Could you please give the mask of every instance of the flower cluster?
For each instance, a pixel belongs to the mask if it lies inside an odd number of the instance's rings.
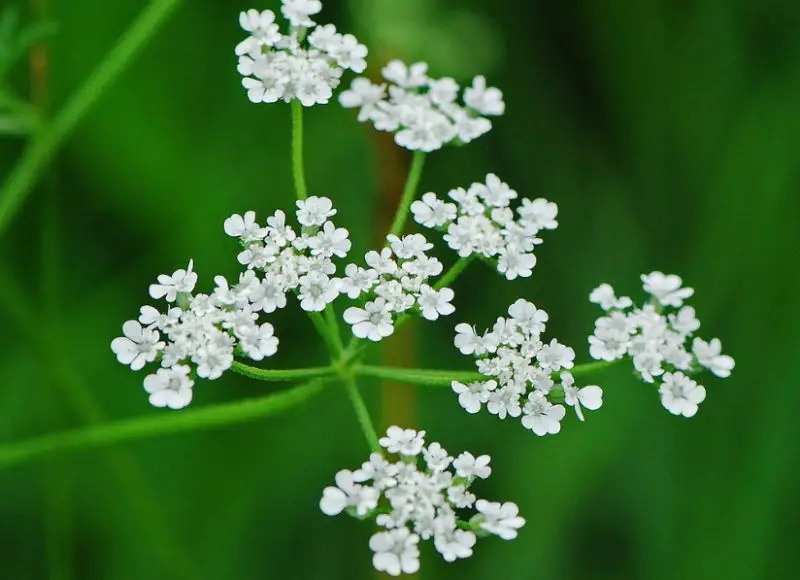
[[[255,212],[250,211],[243,216],[236,214],[226,220],[224,226],[227,234],[240,240],[244,249],[238,254],[238,261],[252,273],[243,275],[244,281],[251,285],[250,296],[258,310],[270,313],[287,305],[286,295],[295,290],[302,309],[311,312],[321,311],[339,295],[340,280],[331,276],[337,271],[332,257],[345,258],[351,247],[348,229],[338,228],[329,220],[337,211],[329,198],[313,196],[297,202],[296,218],[302,228],[299,235],[287,224],[284,212],[278,210],[268,218],[266,227],[261,227],[255,220]],[[256,270],[262,277],[255,275]]]
[[[194,377],[216,380],[232,366],[235,353],[259,361],[276,353],[278,342],[271,324],[257,322],[261,313],[268,314],[286,306],[288,293],[295,292],[302,309],[311,312],[321,311],[339,295],[341,281],[331,276],[337,271],[332,258],[346,256],[351,246],[348,230],[337,227],[328,219],[337,213],[328,198],[313,196],[297,202],[296,216],[301,228],[300,235],[287,223],[285,213],[279,210],[268,218],[264,227],[257,223],[254,211],[233,215],[224,221],[224,230],[228,235],[239,239],[243,247],[237,259],[246,268],[234,286],[223,276],[215,276],[216,287],[212,294],[192,294],[198,278],[192,264],[169,275],[159,275],[157,283],[150,286],[150,297],[165,300],[169,306],[164,313],[151,306],[142,306],[138,320],[127,321],[123,326],[124,337],[115,338],[111,346],[120,362],[138,371],[148,363],[158,360],[163,368],[145,378],[144,385],[154,406],[178,409],[190,404]]]
[[[503,115],[505,107],[501,91],[487,86],[484,76],[475,77],[470,87],[465,88],[462,97],[463,104],[457,102],[461,88],[453,78],[434,79],[428,76],[428,65],[422,62],[413,64],[409,67],[399,60],[392,60],[382,70],[383,78],[389,83],[375,84],[363,76],[354,80],[349,90],[343,91],[338,99],[345,108],[359,108],[358,118],[360,122],[371,121],[377,130],[395,133],[395,140],[398,145],[410,150],[429,152],[439,149],[450,143],[467,143],[488,132],[492,125],[487,116]]]
[[[556,219],[558,211],[556,204],[541,198],[533,200],[523,198],[516,210],[516,217],[510,206],[511,201],[517,198],[519,194],[493,174],[488,174],[484,183],[473,183],[468,189],[458,188],[450,191],[447,196],[456,203],[442,201],[432,192],[424,194],[421,199],[412,203],[411,208],[415,221],[424,227],[443,231],[445,242],[463,258],[475,255],[494,262],[499,273],[512,280],[518,277],[530,277],[537,259],[533,253],[534,247],[543,241],[537,236],[541,230],[554,230],[558,225]]]
[[[540,340],[549,316],[527,300],[519,299],[508,308],[508,318],[498,317],[492,330],[479,335],[471,325],[463,323],[456,326],[455,345],[462,354],[475,356],[479,373],[491,379],[464,384],[454,380],[451,387],[458,396],[459,403],[468,413],[478,413],[484,404],[488,411],[502,419],[522,416],[522,425],[539,436],[558,433],[566,411],[563,405],[553,403],[563,401],[567,406],[573,406],[579,419],[583,420],[582,408],[596,411],[602,404],[602,390],[597,386],[576,387],[573,375],[569,371],[574,365],[575,354],[572,348],[562,345],[554,338],[547,345]]]
[[[151,298],[165,300],[168,305],[164,313],[149,305],[141,306],[139,320],[129,320],[123,324],[123,337],[115,338],[110,345],[119,362],[130,366],[132,370],[139,371],[147,364],[159,360],[161,368],[143,380],[151,405],[179,409],[186,406],[192,401],[194,378],[218,379],[232,364],[236,350],[253,360],[261,360],[277,353],[278,342],[271,324],[258,322],[258,315],[246,281],[230,291],[224,277],[216,276],[217,288],[213,294],[192,294],[197,280],[191,260],[187,269],[179,269],[171,275],[159,275],[157,282],[149,287]]]
[[[599,305],[608,314],[596,320],[594,333],[589,339],[591,356],[596,359],[610,361],[631,357],[636,372],[648,383],[660,382],[659,389],[663,406],[673,414],[693,417],[707,394],[704,388],[688,376],[704,367],[720,378],[729,377],[735,364],[732,357],[721,354],[721,342],[716,338],[708,342],[693,336],[700,326],[693,307],[682,305],[694,292],[692,288],[684,288],[680,277],[656,272],[641,276],[644,290],[651,296],[651,301],[640,308],[634,308],[630,297],[617,297],[613,288],[608,284],[602,284],[590,293],[590,301]]]
[[[297,98],[304,106],[327,103],[338,85],[344,69],[348,69],[360,74],[366,69],[367,48],[351,34],[339,34],[333,24],[319,26],[310,18],[322,9],[320,0],[282,0],[281,11],[290,24],[290,33],[286,35],[281,34],[272,11],[266,10],[261,12],[251,9],[240,14],[240,25],[250,35],[237,45],[235,51],[239,58],[238,70],[243,77],[242,82],[251,102],[273,103],[281,99],[287,102]]]
[[[336,486],[325,489],[319,506],[326,515],[338,515],[344,511],[361,519],[375,517],[376,523],[383,529],[372,536],[369,542],[375,569],[395,576],[416,573],[419,569],[419,541],[432,539],[435,548],[448,563],[471,556],[478,536],[494,535],[507,540],[513,539],[525,522],[514,503],[498,503],[479,499],[469,490],[475,479],[487,479],[491,473],[489,455],[476,457],[466,451],[454,459],[438,442],[425,445],[424,432],[392,426],[379,442],[386,452],[397,457],[394,461],[380,453],[372,453],[369,460],[355,471],[343,470],[335,475]],[[474,514],[467,522],[459,517],[466,510],[474,510]]]
[[[428,284],[429,278],[442,274],[443,266],[439,260],[426,254],[433,247],[422,234],[412,234],[400,238],[393,235],[387,236],[388,246],[379,251],[369,251],[364,258],[368,268],[363,268],[355,264],[348,264],[345,269],[345,277],[341,283],[341,292],[354,299],[364,296],[367,301],[363,308],[351,307],[344,312],[344,320],[351,325],[355,336],[377,342],[393,333],[396,314],[417,310],[426,320],[435,320],[439,317],[453,313],[455,309],[451,303],[455,293],[449,288],[434,288]]]

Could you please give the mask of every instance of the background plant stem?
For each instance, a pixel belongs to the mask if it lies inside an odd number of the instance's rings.
[[[49,124],[44,126],[30,144],[0,190],[0,235],[6,229],[21,205],[34,188],[47,164],[69,134],[133,59],[147,42],[180,4],[182,0],[155,0],[149,4],[104,59],[95,71],[73,95]]]

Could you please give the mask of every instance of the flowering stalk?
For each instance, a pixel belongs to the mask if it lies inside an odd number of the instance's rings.
[[[399,236],[404,230],[412,202],[416,199],[417,191],[421,179],[425,158],[425,153],[421,151],[414,151],[412,158],[412,162],[396,213],[390,228],[390,235]]]
[[[303,106],[299,101],[293,100],[291,104],[292,124],[292,157],[293,173],[296,195],[299,200],[303,200],[308,197],[308,193],[304,170],[303,151]]]
[[[243,376],[257,380],[268,382],[280,382],[327,377],[331,377],[337,374],[336,368],[330,367],[314,367],[299,369],[262,369],[245,364],[235,360],[231,366],[231,370]]]
[[[488,378],[479,372],[425,369],[412,369],[384,367],[358,364],[353,367],[353,371],[358,375],[425,386],[445,386],[450,387],[454,381],[463,382],[483,381]],[[573,376],[584,376],[613,366],[617,363],[601,361],[574,366],[570,371]]]
[[[378,443],[378,438],[371,419],[370,415],[363,398],[358,388],[357,382],[351,373],[343,373],[342,379],[347,390],[350,400],[363,433],[372,451],[380,452],[380,447]]]
[[[470,256],[465,258],[461,258],[456,262],[451,267],[439,280],[434,287],[437,289],[444,287],[450,286],[472,262],[474,260],[474,256]]]

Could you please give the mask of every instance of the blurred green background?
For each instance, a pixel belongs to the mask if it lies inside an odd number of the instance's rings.
[[[363,384],[380,425],[398,421],[425,429],[452,452],[491,453],[496,472],[478,491],[487,498],[516,501],[529,522],[516,541],[481,540],[472,559],[447,566],[429,545],[423,549],[421,578],[596,579],[715,579],[796,578],[800,563],[799,428],[800,235],[800,5],[796,0],[512,2],[468,0],[328,0],[319,20],[353,33],[370,46],[373,73],[391,57],[428,60],[432,74],[466,80],[479,73],[504,90],[508,110],[489,135],[470,145],[430,156],[421,187],[441,193],[496,172],[526,197],[547,197],[560,205],[560,228],[546,236],[533,279],[510,283],[478,266],[457,281],[457,315],[442,325],[420,324],[385,343],[382,358],[399,365],[470,369],[452,346],[452,325],[463,319],[486,325],[520,295],[551,313],[549,331],[588,359],[586,340],[597,314],[586,297],[603,280],[637,296],[639,274],[656,269],[680,274],[693,288],[703,337],[719,336],[738,363],[731,380],[703,377],[709,396],[694,420],[673,417],[660,406],[658,395],[623,368],[596,376],[605,389],[605,406],[581,425],[571,417],[558,437],[537,438],[514,423],[464,413],[449,391]],[[246,2],[186,2],[78,127],[0,242],[0,340],[0,436],[4,442],[116,419],[167,413],[149,406],[138,375],[117,364],[108,346],[123,321],[135,316],[154,277],[194,261],[202,289],[210,290],[214,273],[237,273],[236,245],[222,233],[222,221],[232,213],[292,208],[288,105],[251,105],[240,88],[233,48],[242,35],[236,19]],[[240,426],[43,459],[0,471],[0,579],[153,579],[374,578],[367,543],[372,526],[345,517],[327,518],[317,508],[321,491],[341,468],[357,466],[369,453],[343,391],[334,388],[281,416]],[[357,256],[374,243],[408,159],[335,104],[306,111],[307,167],[311,193],[333,197],[340,210],[336,222],[351,229]],[[142,8],[142,1],[51,0],[20,5],[32,21],[42,10],[59,28],[49,40],[39,105],[52,112],[83,81]],[[282,368],[325,362],[307,319],[291,308],[272,317],[282,348],[270,364]],[[196,385],[193,408],[262,394],[273,387],[232,376]],[[23,139],[7,136],[0,141],[0,176],[6,176],[23,150]],[[10,77],[18,92],[31,94],[26,58]],[[277,0],[257,6],[277,10]]]

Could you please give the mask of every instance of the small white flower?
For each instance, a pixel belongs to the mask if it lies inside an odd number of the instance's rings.
[[[557,205],[542,198],[538,198],[533,200],[526,199],[522,199],[521,204],[517,211],[522,223],[536,231],[543,229],[552,230],[558,228],[558,223],[556,219],[558,213],[558,209]]]
[[[659,389],[663,406],[674,415],[681,415],[688,418],[693,416],[697,413],[698,405],[706,398],[706,392],[705,388],[680,372],[671,373],[666,371],[663,376],[663,381]]]
[[[520,252],[515,248],[510,247],[501,250],[498,257],[498,264],[497,269],[499,273],[504,274],[508,280],[513,280],[519,277],[526,278],[532,276],[532,271],[536,264],[536,255],[529,253],[524,253]]]
[[[342,106],[346,108],[360,107],[358,121],[363,122],[371,118],[374,113],[378,111],[378,104],[382,101],[385,96],[386,87],[382,83],[381,85],[373,84],[368,78],[360,77],[353,80],[350,89],[340,93],[339,97],[339,101]]]
[[[264,231],[256,221],[256,213],[253,211],[248,211],[243,215],[235,214],[225,220],[224,225],[224,230],[227,235],[240,238],[246,242],[250,242],[263,239]]]
[[[518,299],[508,308],[508,313],[522,331],[532,335],[538,335],[544,332],[546,324],[550,318],[544,310],[537,309],[534,304],[523,299]]]
[[[111,348],[120,363],[130,366],[132,370],[137,371],[143,368],[145,364],[154,361],[159,351],[163,349],[165,344],[159,340],[160,336],[157,330],[143,328],[138,321],[126,321],[122,327],[124,337],[115,338],[111,344]]]
[[[312,271],[307,274],[299,278],[299,288],[298,297],[302,309],[309,312],[321,311],[339,295],[339,279],[331,279],[322,272]]]
[[[522,412],[520,404],[520,392],[516,389],[505,386],[491,392],[487,405],[487,410],[492,414],[497,415],[502,421],[506,416],[515,417],[519,417]]]
[[[148,375],[144,380],[144,388],[150,394],[149,403],[156,407],[166,407],[177,410],[185,407],[191,402],[193,393],[192,388],[194,383],[189,377],[190,367],[183,365],[177,365],[170,368],[158,369],[154,375]]]
[[[308,240],[308,246],[311,250],[312,256],[320,256],[329,257],[336,256],[341,258],[346,257],[351,247],[351,243],[348,230],[344,228],[336,228],[332,222],[327,221],[316,235]]]
[[[423,285],[420,290],[417,301],[423,317],[428,320],[436,320],[440,315],[445,316],[453,313],[455,309],[451,302],[454,296],[454,292],[449,288],[443,288],[437,291],[427,285]]]
[[[330,516],[337,515],[348,508],[352,508],[359,517],[365,516],[371,511],[377,507],[379,496],[379,491],[373,487],[360,485],[355,482],[354,473],[347,470],[342,470],[335,475],[336,487],[328,487],[324,489],[322,498],[320,502],[320,508],[323,513]]]
[[[600,305],[602,309],[607,311],[613,309],[626,309],[632,305],[632,300],[628,297],[623,297],[617,298],[613,288],[610,284],[603,283],[592,291],[589,298],[590,302]]]
[[[381,71],[384,78],[389,81],[403,88],[415,88],[423,86],[428,82],[427,72],[428,64],[421,62],[416,63],[408,67],[401,61],[397,60],[392,60]]]
[[[381,490],[396,486],[397,465],[389,462],[378,452],[371,453],[369,461],[363,463],[361,468],[353,472],[353,480],[359,483],[372,480],[374,488]]]
[[[269,10],[265,10],[261,12],[251,9],[245,12],[241,12],[239,17],[240,27],[251,34],[248,38],[238,44],[235,50],[236,55],[254,54],[258,54],[264,46],[269,47],[273,46],[279,41],[281,37],[278,26],[275,22],[275,14]]]
[[[511,502],[507,502],[502,504],[498,502],[491,502],[481,499],[476,502],[476,509],[484,516],[479,526],[488,532],[498,536],[503,539],[508,540],[516,538],[518,534],[517,530],[525,524],[525,520],[518,515],[519,511],[517,505]]]
[[[297,210],[296,214],[298,222],[302,225],[307,227],[322,226],[331,217],[337,213],[330,199],[325,197],[310,196],[304,200],[299,200],[296,202]]]
[[[487,87],[485,77],[479,75],[474,78],[472,86],[467,88],[464,94],[464,100],[465,104],[483,115],[498,116],[504,114],[505,106],[502,96],[502,92],[498,88]]]
[[[426,252],[432,248],[434,245],[427,241],[423,235],[419,234],[404,235],[401,239],[394,235],[390,234],[387,239],[395,256],[402,260],[414,259],[415,258],[424,257]]]
[[[490,333],[479,336],[473,327],[465,323],[460,323],[455,327],[456,333],[454,341],[456,347],[462,354],[480,356],[489,352],[494,352],[497,347],[497,342],[494,335]]]
[[[674,330],[685,336],[692,334],[700,328],[700,323],[695,314],[695,309],[689,306],[685,306],[676,313],[671,313],[668,315],[668,319]]]
[[[378,272],[379,275],[393,275],[398,269],[397,263],[392,258],[392,251],[388,248],[383,248],[380,252],[374,251],[369,251],[365,256],[365,261],[368,266]]]
[[[692,296],[695,291],[691,288],[682,288],[682,279],[676,275],[666,275],[659,271],[655,271],[649,274],[640,276],[644,290],[653,296],[663,306],[669,306],[678,307],[682,306],[684,300]]]
[[[399,528],[374,534],[370,539],[369,546],[374,553],[373,558],[373,565],[376,570],[385,572],[392,576],[398,576],[402,573],[413,574],[419,570],[419,550],[417,546],[419,540],[419,536],[410,532],[407,527]]]
[[[345,310],[343,317],[345,321],[352,326],[353,334],[360,338],[366,338],[373,341],[379,341],[383,338],[390,336],[394,330],[390,306],[384,299],[380,297],[373,301],[365,303],[364,310],[356,307],[351,307]]]
[[[432,442],[427,448],[423,448],[422,452],[427,468],[432,472],[441,472],[447,469],[453,460],[453,458],[449,456],[446,450],[437,442]]]
[[[286,296],[283,284],[280,276],[272,272],[268,272],[262,280],[253,284],[247,291],[247,295],[252,305],[253,311],[262,311],[266,313],[271,313],[286,306],[287,302]]]
[[[150,285],[149,290],[150,296],[155,299],[159,299],[163,298],[168,302],[174,302],[177,298],[177,294],[182,293],[190,293],[194,289],[198,276],[193,270],[193,262],[191,259],[186,270],[182,269],[176,270],[171,276],[163,274],[158,276],[158,284],[154,284]]]
[[[697,358],[699,364],[707,368],[718,377],[725,378],[729,377],[735,365],[734,359],[730,356],[721,354],[722,345],[720,340],[716,338],[712,339],[710,342],[706,342],[699,338],[695,338],[692,344],[692,350]]]
[[[555,372],[564,369],[570,369],[574,366],[574,362],[575,353],[573,349],[564,345],[559,343],[556,339],[552,339],[549,345],[543,345],[536,357],[539,363],[545,368]]]
[[[314,26],[314,21],[309,17],[320,12],[322,8],[322,4],[320,0],[282,0],[282,4],[281,11],[284,17],[295,27],[310,27]]]
[[[453,381],[451,385],[454,392],[459,395],[458,400],[460,405],[470,414],[474,414],[480,411],[482,404],[488,402],[491,391],[497,387],[496,381],[490,380],[491,381],[480,382],[480,381],[463,384],[457,381]]]
[[[367,292],[374,287],[378,280],[378,273],[373,269],[364,269],[355,264],[348,264],[345,268],[345,277],[341,283],[340,291],[348,295],[349,298],[354,299],[358,298],[362,292]]]
[[[489,207],[500,208],[505,208],[514,199],[518,196],[517,192],[512,189],[495,174],[489,173],[485,179],[485,183],[473,183],[469,190],[470,194],[475,195],[482,199],[485,205]]]
[[[584,421],[584,417],[581,408],[582,407],[593,411],[599,409],[602,405],[602,389],[598,386],[592,385],[581,388],[576,387],[574,383],[574,378],[571,373],[565,371],[560,374],[561,381],[561,385],[564,391],[565,403],[574,408],[579,420]]]
[[[410,429],[402,429],[396,426],[392,426],[387,429],[387,434],[379,440],[379,444],[383,447],[390,453],[397,453],[404,456],[414,456],[419,455],[423,448],[424,442],[425,431],[417,431]]]
[[[523,409],[524,414],[522,420],[522,425],[531,430],[537,435],[541,436],[549,434],[556,434],[560,432],[560,421],[565,417],[565,410],[563,406],[550,403],[540,391],[533,391],[528,396],[528,400]]]
[[[453,465],[459,477],[470,480],[476,477],[482,479],[486,479],[491,475],[490,458],[488,455],[481,455],[476,458],[470,452],[463,452],[453,461]]]
[[[472,549],[476,542],[476,537],[474,533],[468,530],[456,529],[447,533],[434,535],[434,544],[436,549],[442,556],[445,561],[452,562],[456,560],[470,557],[473,553]]]
[[[435,228],[443,226],[450,223],[455,220],[457,213],[457,207],[453,204],[444,202],[438,199],[433,192],[424,193],[421,199],[413,202],[410,207],[411,211],[416,222],[428,228]]]
[[[240,345],[247,356],[253,360],[259,361],[265,358],[273,356],[277,352],[279,340],[274,335],[274,327],[269,323],[265,323],[259,326],[254,325],[249,331],[245,332],[241,338]]]

